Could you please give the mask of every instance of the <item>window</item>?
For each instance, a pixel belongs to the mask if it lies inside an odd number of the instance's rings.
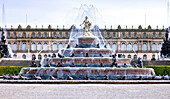
[[[122,38],[125,38],[125,33],[123,33],[122,36]]]
[[[137,38],[137,33],[134,33],[134,38]]]
[[[143,55],[143,60],[147,60],[147,55]]]
[[[62,38],[62,33],[60,33],[60,38]]]
[[[155,58],[155,55],[152,55],[152,58]]]
[[[47,55],[45,53],[44,58],[47,58]]]
[[[56,56],[56,54],[54,52],[52,55],[52,58],[55,58]]]
[[[144,33],[143,36],[143,38],[146,38],[146,33]]]
[[[159,37],[160,39],[162,35],[160,34],[162,33],[159,33]]]
[[[57,44],[55,43],[53,43],[53,51],[57,51]]]
[[[137,51],[137,42],[136,44],[135,42],[133,47],[135,52]]]
[[[131,55],[127,55],[129,56],[127,57],[131,59]]]
[[[116,34],[114,32],[113,35],[114,39],[116,36]]]
[[[41,38],[41,33],[38,33],[38,37]]]
[[[129,43],[127,47],[128,47],[128,51],[130,52],[131,50],[131,46],[132,48],[131,43]]]
[[[59,49],[60,51],[63,47],[63,44],[61,42],[59,45]]]
[[[36,51],[36,46],[34,42],[32,44],[32,51]]]
[[[152,51],[156,51],[156,44],[154,42],[152,45]]]
[[[22,56],[23,59],[26,59],[26,55],[24,53]]]
[[[16,59],[17,57],[16,53],[15,55],[14,53],[13,58]]]
[[[134,55],[134,60],[137,60],[137,55]]]
[[[39,53],[38,58],[38,60],[41,60],[41,55]]]
[[[125,51],[125,43],[122,43],[121,47],[122,51]]]
[[[15,32],[14,34],[14,38],[18,37],[17,36]]]
[[[146,51],[147,50],[146,45],[146,43],[143,43],[143,51]]]
[[[104,33],[101,33],[102,37],[104,37]]]
[[[23,33],[23,38],[27,37],[26,36],[26,33]]]
[[[35,33],[32,33],[32,38],[36,37],[35,36]]]
[[[44,49],[43,47],[44,51],[48,51],[48,48],[47,43],[44,43]]]
[[[158,51],[161,51],[162,45],[160,42],[158,45]]]
[[[33,54],[32,57],[32,58],[36,57],[35,58],[37,57]]]
[[[41,43],[38,43],[38,51],[41,51],[42,50],[42,46]]]
[[[112,48],[115,52],[116,50],[116,43],[113,43],[112,46]]]
[[[155,33],[153,33],[153,38],[155,38]]]
[[[125,58],[125,55],[122,55],[122,58]]]
[[[47,33],[44,33],[44,38],[47,38]]]
[[[110,48],[110,43],[107,43],[106,46],[108,48]]]
[[[10,38],[10,33],[8,33],[8,38]]]
[[[128,35],[129,39],[131,37],[131,33],[129,33]]]
[[[111,37],[110,36],[110,33],[107,33],[107,38]]]
[[[56,33],[54,33],[53,36],[56,37]]]
[[[23,51],[26,51],[26,43],[23,43]]]
[[[11,48],[11,43],[8,43],[8,48]]]
[[[13,46],[13,51],[17,51],[17,43],[15,42]]]
[[[66,38],[68,38],[68,33],[64,34],[66,35]]]
[[[65,48],[67,48],[68,44],[69,43],[65,43]]]

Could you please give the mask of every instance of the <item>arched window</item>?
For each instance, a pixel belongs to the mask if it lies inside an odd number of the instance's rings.
[[[47,58],[47,55],[45,53],[44,58]]]
[[[114,34],[113,32],[113,38],[117,37],[116,36],[115,32]]]
[[[125,58],[125,55],[122,55],[122,58]]]
[[[107,43],[106,46],[108,48],[110,48],[110,43]]]
[[[17,43],[15,42],[13,46],[13,51],[17,51]]]
[[[146,51],[147,50],[146,45],[146,43],[143,43],[143,51]]]
[[[162,45],[160,42],[158,45],[158,51],[161,51]]]
[[[63,44],[61,42],[59,45],[59,49],[60,51],[63,47]]]
[[[129,44],[128,42],[128,47],[127,45],[128,48],[129,53],[130,52],[132,47],[130,42]]]
[[[146,33],[144,33],[143,36],[143,38],[146,38]]]
[[[153,37],[154,39],[156,34],[154,33],[153,33]]]
[[[14,38],[18,37],[17,36],[15,32],[14,34]]]
[[[127,55],[129,56],[127,57],[131,59],[131,55]]]
[[[26,55],[24,53],[22,56],[23,59],[26,59]]]
[[[35,57],[36,59],[36,57],[33,53],[32,58]]]
[[[54,52],[52,55],[52,58],[55,58],[56,56],[56,54]]]
[[[8,48],[11,48],[11,43],[8,43]]]
[[[8,33],[8,38],[10,38],[10,33]]]
[[[33,41],[32,46],[32,51],[36,51],[36,45]]]
[[[125,43],[122,43],[121,48],[122,51],[125,51]]]
[[[160,34],[162,33],[159,33],[159,37],[160,39],[162,35]]]
[[[55,32],[53,35],[55,38],[57,37]]]
[[[143,60],[147,60],[147,55],[143,55]]]
[[[137,33],[134,33],[134,38],[137,38]]]
[[[137,51],[137,42],[136,44],[135,42],[133,47],[135,52]]]
[[[111,37],[110,36],[110,33],[107,33],[107,38]]]
[[[35,33],[32,33],[32,38],[36,37],[35,36]]]
[[[26,43],[23,43],[23,51],[26,51]]]
[[[68,34],[68,33],[65,34],[66,36],[67,39],[69,37]]]
[[[152,45],[152,51],[156,51],[156,44],[154,42]]]
[[[102,37],[104,37],[104,33],[101,33]]]
[[[15,55],[14,53],[13,58],[16,59],[17,57],[16,53]]]
[[[137,60],[137,55],[134,55],[134,60]]]
[[[129,39],[131,37],[131,33],[129,33],[128,35]]]
[[[42,46],[41,43],[38,43],[38,51],[41,51],[42,50]]]
[[[125,33],[123,33],[122,36],[122,38],[125,38]]]
[[[39,53],[38,58],[38,60],[41,60],[41,55]]]
[[[43,47],[44,51],[48,51],[48,47],[46,41],[44,44],[44,49]]]
[[[47,38],[47,33],[44,33],[44,37]]]
[[[57,51],[57,44],[55,43],[53,43],[53,51]]]
[[[23,38],[26,38],[26,33],[23,33]]]
[[[116,50],[116,43],[113,43],[112,46],[112,48],[115,52]]]
[[[65,43],[65,48],[67,48],[68,44],[69,43]]]
[[[41,33],[38,33],[38,37],[41,38]]]
[[[60,33],[60,38],[62,38],[62,33]]]

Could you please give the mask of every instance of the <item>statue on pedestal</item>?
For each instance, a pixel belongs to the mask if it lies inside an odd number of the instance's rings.
[[[80,23],[80,26],[84,25],[83,30],[83,36],[93,36],[91,32],[91,28],[90,30],[92,24],[90,23],[87,16],[86,15],[85,19],[81,25]]]

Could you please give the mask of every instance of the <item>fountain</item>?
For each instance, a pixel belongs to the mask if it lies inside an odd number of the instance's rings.
[[[151,68],[133,68],[130,63],[131,63],[131,59],[120,58],[116,58],[116,53],[111,49],[106,47],[106,43],[101,34],[97,25],[96,24],[92,30],[91,29],[92,23],[89,21],[87,16],[86,16],[84,21],[83,22],[80,26],[84,26],[83,27],[82,29],[78,29],[77,30],[75,26],[72,26],[72,28],[69,41],[68,46],[63,49],[59,51],[58,56],[57,58],[50,58],[52,57],[42,59],[41,62],[41,67],[34,67],[24,68],[23,67],[19,74],[29,78],[36,78],[33,76],[37,75],[43,79],[62,79],[69,80],[76,79],[74,80],[81,79],[88,79],[95,80],[102,79],[106,80],[107,79],[111,80],[116,79],[134,79],[138,78],[142,79],[146,79],[155,75],[154,70]],[[139,60],[139,66],[142,67],[142,63],[140,59]],[[104,46],[101,45],[104,44]]]

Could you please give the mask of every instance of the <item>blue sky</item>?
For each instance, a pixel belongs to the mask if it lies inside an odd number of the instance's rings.
[[[89,5],[92,5],[97,8],[100,14],[100,19],[102,20],[99,20],[98,24],[100,28],[104,28],[105,24],[109,29],[111,25],[115,28],[119,25],[121,25],[124,29],[126,26],[131,29],[132,25],[136,28],[141,24],[144,29],[145,25],[145,13],[146,15],[146,26],[151,25],[153,29],[154,28],[158,25],[160,29],[164,25],[165,27],[169,26],[167,20],[167,2],[170,1],[170,0],[0,0],[0,26],[2,26],[2,8],[3,2],[5,5],[5,23],[9,28],[12,24],[14,28],[15,27],[16,27],[20,24],[24,27],[26,27],[26,14],[27,16],[27,26],[28,24],[33,27],[38,26],[39,28],[43,25],[45,27],[47,27],[50,23],[55,29],[59,24],[59,27],[63,27],[64,24],[66,28],[69,28],[75,21],[73,16],[75,15],[74,10],[77,8],[81,8],[79,7],[83,4]]]

